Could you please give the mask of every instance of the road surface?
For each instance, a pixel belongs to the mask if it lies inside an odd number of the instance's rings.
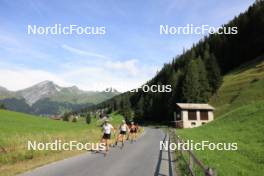
[[[20,176],[154,176],[173,176],[171,157],[168,151],[160,151],[159,148],[160,141],[167,140],[169,139],[160,129],[154,128],[145,128],[145,131],[141,137],[137,141],[133,143],[127,142],[126,143],[123,149],[116,147],[111,149],[106,157],[101,153],[87,153],[74,157],[60,161],[58,161],[19,175]]]

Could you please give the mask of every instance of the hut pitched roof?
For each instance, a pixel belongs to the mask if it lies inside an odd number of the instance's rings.
[[[177,106],[181,109],[185,109],[189,110],[187,109],[198,110],[214,110],[215,108],[208,104],[204,104],[192,103],[176,103]]]

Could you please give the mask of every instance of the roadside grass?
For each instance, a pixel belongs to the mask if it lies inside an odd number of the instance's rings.
[[[72,140],[84,143],[89,142],[99,142],[102,135],[102,133],[100,125],[103,121],[92,119],[92,124],[85,124],[85,120],[81,118],[76,123],[53,120],[21,113],[13,112],[4,110],[0,110],[0,146],[6,150],[6,153],[0,150],[0,175],[13,175],[38,166],[57,160],[72,156],[86,151],[37,151],[27,150],[27,141],[48,142],[53,142],[56,140],[60,140],[63,142],[68,142]],[[113,112],[110,116],[111,122],[115,127],[120,124],[123,117]]]
[[[198,158],[205,164],[216,169],[218,175],[230,176],[237,175],[262,175],[264,172],[264,139],[264,123],[263,119],[264,115],[264,94],[263,90],[264,86],[264,59],[251,62],[231,72],[224,77],[224,81],[217,94],[213,97],[211,99],[209,103],[215,107],[215,120],[198,128],[177,130],[176,133],[186,140],[193,140],[194,142],[209,141],[213,143],[238,143],[238,151],[220,151],[214,150],[194,151]],[[197,175],[202,175],[201,173]]]

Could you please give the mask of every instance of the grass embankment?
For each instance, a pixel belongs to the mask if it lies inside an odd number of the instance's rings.
[[[222,115],[242,106],[257,102],[263,100],[264,100],[264,90],[263,92],[264,84],[264,59],[262,56],[262,61],[256,60],[244,65],[230,73],[225,76],[224,77],[223,83],[216,95],[211,99],[209,103],[216,107],[215,113],[216,119]]]
[[[50,162],[72,156],[85,151],[50,151],[52,150],[44,151],[37,151],[27,150],[27,140],[41,142],[53,142],[56,140],[60,140],[64,142],[70,141],[72,140],[84,143],[89,142],[99,142],[101,135],[101,130],[100,125],[103,121],[93,119],[91,124],[87,125],[81,117],[77,123],[58,121],[26,114],[2,110],[0,110],[0,145],[5,149],[7,153],[1,152],[0,155],[0,175],[13,175],[33,168]],[[110,115],[111,123],[115,126],[119,125],[123,117],[120,115],[114,113]]]
[[[207,140],[214,143],[222,142],[229,143],[238,143],[238,151],[211,151],[207,150],[203,151],[194,151],[198,158],[202,160],[207,165],[211,166],[217,170],[218,175],[229,175],[233,176],[240,175],[262,175],[264,172],[264,141],[263,139],[264,135],[263,131],[264,127],[264,96],[263,92],[264,84],[264,61],[258,61],[244,67],[242,67],[225,76],[223,84],[219,91],[217,96],[213,97],[210,102],[216,109],[216,119],[210,123],[198,128],[190,129],[178,130],[177,134],[183,138],[200,142],[204,140]]]

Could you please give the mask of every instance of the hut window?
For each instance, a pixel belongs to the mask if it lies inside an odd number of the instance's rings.
[[[191,123],[192,126],[196,126],[196,123],[195,122],[191,122]]]
[[[188,113],[188,120],[197,120],[196,111],[194,110],[189,110]]]
[[[208,120],[208,111],[203,110],[201,111],[200,112],[200,119],[203,120]]]

